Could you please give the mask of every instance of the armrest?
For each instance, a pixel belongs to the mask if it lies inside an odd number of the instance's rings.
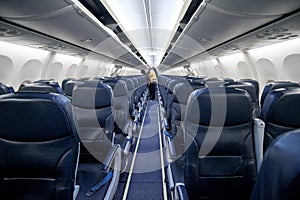
[[[120,147],[120,145],[119,144],[115,144],[110,150],[108,153],[108,154],[103,162],[103,165],[102,170],[107,172],[108,173],[113,162],[113,161],[117,155],[118,150]]]
[[[163,120],[165,129],[168,130],[169,130],[169,125],[167,119],[168,118],[164,118]]]
[[[170,158],[171,160],[175,160],[176,158],[176,152],[174,144],[171,139],[170,137],[167,137],[168,142],[168,146]]]
[[[257,174],[259,171],[262,163],[263,157],[263,150],[264,132],[265,124],[261,119],[255,118],[254,120],[253,118],[254,134],[254,141],[255,153],[257,165]]]
[[[189,199],[188,194],[186,190],[185,185],[182,183],[177,183],[176,186],[176,194],[177,194],[175,198],[176,199],[183,200],[187,200]]]

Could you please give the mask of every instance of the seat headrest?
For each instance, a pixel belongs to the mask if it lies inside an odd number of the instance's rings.
[[[297,83],[292,82],[288,81],[276,81],[278,82],[271,83],[265,86],[265,87],[262,94],[261,99],[261,105],[263,105],[266,98],[269,93],[276,89],[282,88],[295,87],[300,87],[300,85]]]
[[[257,81],[253,79],[240,79],[241,82],[245,82],[250,83],[253,85],[254,85],[254,86],[256,90],[257,95],[259,98],[259,85],[258,81]]]
[[[204,84],[196,82],[193,82],[189,84],[181,83],[176,84],[176,86],[174,88],[174,96],[175,94],[174,102],[186,105],[190,94],[195,90],[205,88],[206,86]]]
[[[197,90],[192,93],[189,98],[187,107],[186,118],[185,120],[189,121],[195,124],[206,126],[210,125],[213,126],[231,126],[243,124],[251,122],[252,118],[252,111],[251,98],[247,92],[243,90],[232,88],[227,88],[217,87],[215,88],[206,88]],[[212,108],[214,108],[214,115],[212,119]]]
[[[4,95],[0,97],[0,137],[4,139],[16,141],[25,141],[29,142],[38,141],[42,142],[50,139],[53,140],[71,135],[73,135],[75,131],[75,127],[72,118],[72,108],[69,99],[62,95],[51,93],[52,94],[30,93],[15,93],[13,94]]]
[[[1,84],[0,85],[0,95],[4,94],[8,94],[9,93],[6,86]]]
[[[258,100],[258,98],[255,87],[251,83],[237,82],[231,82],[229,83],[224,83],[225,87],[230,88],[237,88],[242,89],[248,92],[252,99],[252,102],[257,102]]]
[[[265,121],[266,123],[269,122],[282,126],[290,127],[295,128],[300,128],[300,88],[281,88],[279,89],[273,90],[266,98],[266,99],[262,108],[261,115],[261,119]]]
[[[19,91],[17,92],[22,93],[46,93],[44,94],[48,93],[53,92],[54,89],[49,85],[41,84],[27,84],[23,86],[19,89]]]
[[[78,86],[74,88],[72,100],[72,104],[77,107],[87,109],[99,109],[111,106],[112,98],[112,91],[110,86],[106,84],[99,83],[95,86],[91,88],[90,84],[86,84],[78,85]]]
[[[175,80],[171,80],[168,84],[169,91],[172,92],[174,91],[174,87],[179,83],[185,82],[183,81],[185,80],[176,79]]]
[[[62,86],[63,92],[65,90],[65,86],[68,81],[74,80],[76,79],[71,78],[67,78],[62,81]]]
[[[0,82],[0,95],[4,94],[13,93],[14,93],[14,88],[11,86],[6,85]]]
[[[73,90],[75,86],[84,84],[84,83],[83,81],[79,81],[71,80],[72,81],[68,81],[65,85],[65,89],[64,91],[65,95],[69,96],[70,98],[73,94]]]
[[[113,91],[114,98],[115,97],[127,96],[128,94],[128,90],[126,84],[123,80],[106,80],[102,82],[109,85],[110,85]]]
[[[128,91],[129,90],[133,90],[134,88],[134,81],[131,79],[127,79],[129,78],[125,79],[121,79],[124,80],[126,83]]]

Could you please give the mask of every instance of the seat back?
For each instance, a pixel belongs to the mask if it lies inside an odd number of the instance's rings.
[[[190,96],[187,106],[184,124],[185,144],[185,183],[190,199],[197,199],[202,198],[211,199],[248,199],[256,176],[256,171],[254,153],[252,125],[252,112],[251,99],[249,95],[246,91],[232,88],[226,88],[218,87],[216,88],[207,88],[194,91]]]
[[[256,91],[257,97],[259,97],[259,85],[258,81],[254,80],[255,79],[251,79],[247,78],[249,79],[240,79],[240,82],[243,82],[250,83],[254,86]]]
[[[76,130],[74,125],[71,105],[69,99],[61,95],[50,93],[18,93],[0,96],[0,158],[0,178],[1,182],[0,187],[0,199],[38,199],[51,200],[55,199],[64,200],[73,198],[74,184],[75,184],[78,154],[78,140]]]
[[[254,187],[251,199],[254,200],[266,200],[264,199],[280,200],[284,199],[288,200],[292,200],[299,199],[300,195],[300,167],[299,169],[300,163],[299,155],[300,153],[300,133],[299,129],[291,132],[286,133],[277,138],[268,149],[265,154],[260,172],[258,176],[257,181]]]
[[[76,86],[73,92],[72,103],[78,131],[82,144],[80,155],[80,163],[97,163],[103,160],[107,154],[112,145],[114,125],[114,121],[112,113],[112,92],[111,87],[105,84],[100,83],[96,82],[87,82],[81,85]]]
[[[264,146],[265,150],[275,138],[281,134],[295,129],[300,128],[300,88],[282,88],[273,91],[267,96],[262,109],[260,118],[265,122],[265,137],[264,135],[265,142]]]
[[[278,82],[270,83],[264,87],[264,88],[263,92],[261,96],[261,106],[263,106],[265,100],[268,94],[270,94],[273,90],[281,88],[296,87],[300,87],[300,85],[297,83],[292,82],[288,81],[276,81]]]
[[[115,123],[116,124],[115,129],[116,133],[123,133],[127,132],[125,131],[129,122],[131,121],[131,118],[129,114],[129,109],[128,90],[126,84],[123,80],[113,79],[109,80],[106,80],[102,82],[109,85],[110,85],[112,89],[113,93],[113,103],[112,101],[113,108],[113,112]]]
[[[258,98],[255,87],[251,83],[239,82],[232,82],[230,83],[225,83],[225,86],[228,88],[237,88],[242,89],[246,91],[247,91],[251,98],[252,102],[252,114],[253,118],[259,117],[260,112],[260,108]]]

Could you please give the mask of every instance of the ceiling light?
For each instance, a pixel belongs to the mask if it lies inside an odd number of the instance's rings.
[[[82,41],[80,42],[87,43],[92,42],[93,39],[84,39],[79,41]]]

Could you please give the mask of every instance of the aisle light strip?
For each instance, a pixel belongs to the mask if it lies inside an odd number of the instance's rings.
[[[163,196],[164,200],[165,200],[169,199],[167,197],[167,193],[166,180],[165,182],[166,178],[165,174],[164,157],[162,143],[162,137],[161,126],[160,121],[161,123],[160,117],[161,119],[160,112],[160,105],[158,102],[157,107],[158,122],[159,134],[160,150],[161,165],[162,177]]]
[[[127,180],[125,189],[124,191],[122,200],[126,200],[127,198],[128,193],[130,184],[133,171],[135,164],[137,153],[140,141],[142,131],[144,126],[144,122],[148,111],[148,104],[146,107],[146,112],[144,113],[143,120],[141,126],[141,130],[140,128],[138,139],[136,145],[135,152],[134,150],[134,155],[132,161],[131,166]]]

